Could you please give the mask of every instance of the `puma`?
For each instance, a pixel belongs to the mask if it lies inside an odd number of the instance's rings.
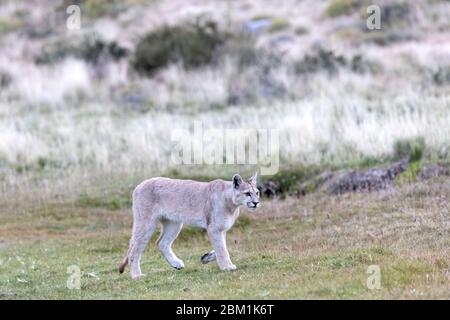
[[[209,182],[203,182],[165,178],[159,177],[146,180],[137,186],[133,192],[133,221],[132,234],[128,251],[120,264],[119,271],[123,273],[127,264],[130,263],[131,277],[135,279],[143,276],[140,267],[140,258],[149,240],[160,223],[162,227],[161,234],[157,242],[160,251],[171,266],[179,270],[184,268],[184,263],[174,253],[171,248],[172,244],[179,234],[184,223],[190,225],[206,229],[214,250],[200,257],[203,264],[216,260],[220,270],[235,270],[236,266],[231,262],[226,243],[226,233],[233,225],[239,215],[239,209],[242,205],[252,209],[259,207],[259,191],[256,186],[257,174],[246,180],[236,173],[231,181],[217,180]]]

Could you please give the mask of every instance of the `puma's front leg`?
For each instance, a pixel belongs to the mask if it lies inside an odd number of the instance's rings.
[[[236,266],[231,262],[227,248],[226,243],[226,231],[221,231],[215,230],[211,229],[213,230],[208,230],[208,235],[214,249],[215,253],[216,260],[220,269],[228,271],[235,270]]]

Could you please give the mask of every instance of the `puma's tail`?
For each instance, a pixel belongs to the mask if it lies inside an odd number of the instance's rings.
[[[126,266],[127,266],[129,260],[129,256],[131,249],[131,245],[130,247],[127,252],[127,253],[122,260],[119,266],[119,272],[122,274],[124,271]]]

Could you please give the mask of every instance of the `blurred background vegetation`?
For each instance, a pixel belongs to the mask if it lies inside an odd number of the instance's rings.
[[[442,0],[396,1],[339,0],[231,1],[173,1],[151,0],[104,1],[98,0],[72,1],[14,1],[0,0],[0,172],[2,178],[54,171],[56,176],[75,171],[80,174],[127,172],[141,176],[168,173],[226,176],[239,168],[177,167],[170,164],[171,151],[170,128],[190,127],[194,120],[202,121],[204,128],[260,128],[280,130],[280,157],[282,170],[319,171],[323,168],[365,167],[409,157],[435,162],[448,162],[450,155],[450,103],[449,99],[450,69],[450,2]],[[367,7],[372,3],[381,8],[381,30],[367,30]],[[68,30],[66,8],[73,3],[81,7],[81,29]]]

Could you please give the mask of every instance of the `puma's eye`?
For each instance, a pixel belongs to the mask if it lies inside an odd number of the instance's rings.
[[[248,192],[247,191],[246,196],[250,196],[249,197],[252,195],[250,194],[252,193]]]

